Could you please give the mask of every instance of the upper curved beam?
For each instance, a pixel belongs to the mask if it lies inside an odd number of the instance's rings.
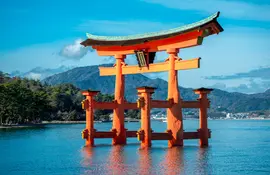
[[[87,33],[87,35],[88,39],[82,42],[81,44],[85,46],[114,46],[116,45],[121,46],[125,46],[139,44],[154,40],[157,40],[171,37],[184,33],[197,29],[200,29],[207,25],[214,22],[214,26],[209,26],[215,28],[210,31],[209,30],[207,35],[209,35],[221,32],[224,30],[223,29],[217,21],[218,15],[219,17],[220,12],[218,12],[200,21],[190,24],[176,28],[162,31],[158,32],[154,32],[142,34],[123,36],[98,36],[90,34]]]

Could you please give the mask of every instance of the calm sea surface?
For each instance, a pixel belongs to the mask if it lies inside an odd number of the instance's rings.
[[[210,140],[210,147],[205,149],[199,148],[197,140],[185,141],[185,146],[182,148],[175,148],[167,149],[167,141],[154,141],[152,149],[144,150],[139,149],[139,143],[136,138],[128,139],[128,145],[123,147],[119,146],[110,146],[111,139],[96,139],[96,147],[92,148],[84,148],[84,142],[81,138],[81,132],[85,125],[81,124],[49,125],[45,128],[40,129],[24,129],[0,130],[0,175],[16,174],[20,175],[25,174],[59,174],[63,175],[72,174],[114,174],[118,175],[123,174],[185,174],[189,175],[196,174],[223,174],[227,175],[234,174],[270,174],[270,120],[226,120],[209,120],[209,127],[212,131],[212,137]],[[193,131],[197,129],[198,125],[198,120],[184,120],[184,129],[187,131]],[[166,131],[166,123],[154,121],[152,121],[152,129],[155,131]],[[111,123],[98,123],[94,126],[99,130],[107,130],[111,129]],[[136,130],[140,127],[140,123],[126,123],[126,127],[130,130]]]

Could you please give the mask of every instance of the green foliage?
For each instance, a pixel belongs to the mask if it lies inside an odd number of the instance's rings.
[[[81,102],[84,98],[80,91],[80,89],[71,84],[63,84],[52,86],[47,84],[43,84],[38,80],[33,80],[25,78],[11,78],[6,74],[0,72],[0,81],[1,79],[0,88],[0,124],[10,124],[33,123],[37,123],[43,120],[66,120],[70,121],[81,120],[85,120],[85,112],[81,106]],[[102,120],[106,121],[110,120],[110,115],[112,112],[112,110],[95,110],[94,114],[95,116],[95,120]],[[109,102],[113,101],[114,97],[113,95],[103,94],[99,93],[95,98],[96,101],[101,102]]]
[[[110,114],[112,114],[113,110],[107,109],[103,110],[95,110],[94,113],[94,120],[97,120],[106,121],[110,120]],[[112,102],[114,100],[114,96],[113,95],[105,94],[98,93],[95,97],[95,100],[98,102]]]
[[[0,72],[0,84],[4,83],[10,80],[11,78],[10,79],[9,74],[5,73],[1,71]]]
[[[29,80],[25,79],[21,80],[22,79],[15,79],[15,80],[1,84],[0,87],[0,116],[2,123],[6,123],[8,124],[15,123],[19,123],[38,122],[46,117],[48,111],[50,107],[46,104],[48,103],[46,93],[41,89],[44,88],[40,85],[39,89],[35,91],[31,90],[30,86],[35,86],[32,84],[28,84]]]
[[[65,84],[54,86],[43,85],[40,81],[27,79],[13,78],[8,77],[5,73],[0,72],[0,77],[1,81],[0,88],[0,122],[6,124],[37,123],[43,120],[78,120],[84,111],[81,108],[81,101],[83,97],[80,93],[78,88],[70,84]]]
[[[130,109],[131,110],[126,110],[128,111],[124,114],[127,114],[125,115],[127,118],[140,119],[141,117],[140,110],[136,110]]]

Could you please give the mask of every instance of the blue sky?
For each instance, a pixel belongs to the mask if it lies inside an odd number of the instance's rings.
[[[200,69],[184,71],[179,71],[179,82],[180,86],[196,88],[203,86],[212,86],[231,91],[240,91],[250,93],[263,91],[270,87],[270,0],[237,1],[233,0],[188,0],[184,1],[174,0],[119,0],[109,1],[101,0],[97,1],[45,0],[27,0],[23,1],[15,0],[1,2],[0,11],[1,26],[0,31],[0,71],[11,72],[16,70],[24,72],[36,67],[55,68],[62,66],[82,66],[106,63],[113,60],[103,57],[99,57],[88,48],[81,47],[78,43],[86,38],[86,32],[98,35],[125,35],[156,31],[173,28],[200,20],[220,10],[219,22],[223,27],[225,32],[205,38],[203,45],[198,47],[181,50],[179,56],[185,59],[197,57],[202,57]],[[149,76],[167,79],[167,73],[149,74]],[[160,62],[166,58],[166,53],[160,53],[157,58]],[[128,57],[127,62],[134,63],[134,57]]]

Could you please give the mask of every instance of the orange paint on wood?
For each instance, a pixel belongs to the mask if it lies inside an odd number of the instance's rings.
[[[112,131],[97,131],[99,132],[95,132],[94,137],[95,138],[111,138],[115,137],[116,133]]]
[[[183,134],[183,138],[186,139],[199,139],[200,137],[199,136],[199,132],[184,132]]]
[[[131,46],[93,46],[94,49],[96,49],[99,56],[112,56],[116,54],[121,54],[125,55],[130,54],[134,54],[134,50],[139,50],[146,49],[150,52],[164,51],[165,50],[169,48],[185,48],[200,45],[202,42],[202,37],[203,31],[195,30],[190,32],[179,35],[169,38],[151,41],[140,44],[133,45]]]
[[[154,93],[154,88],[148,87],[140,87],[142,88],[137,88],[139,96],[140,97],[144,100],[144,103],[140,106],[141,108],[141,132],[142,130],[144,134],[141,140],[141,147],[151,147],[151,143],[152,133],[151,126],[150,122],[151,122],[150,118],[151,102],[151,94]]]
[[[95,110],[96,109],[116,109],[117,107],[117,103],[115,102],[98,102],[94,101],[94,106],[93,104]]]
[[[124,124],[124,100],[125,78],[123,74],[122,73],[122,66],[124,62],[125,56],[123,55],[115,55],[116,61],[116,71],[115,90],[115,100],[117,104],[117,107],[114,109],[113,114],[113,125],[114,126],[111,128],[116,130],[116,134],[112,142],[113,145],[122,144],[120,145],[126,144],[126,130]]]
[[[153,132],[152,135],[151,141],[152,140],[171,140],[172,138],[172,137],[171,133],[157,133]]]
[[[137,131],[126,131],[127,138],[128,137],[137,137]]]
[[[183,126],[182,113],[180,95],[178,87],[178,79],[177,70],[175,70],[175,61],[177,56],[178,50],[179,49],[168,49],[167,51],[169,54],[169,66],[170,64],[168,76],[169,74],[168,81],[168,99],[173,99],[174,103],[172,107],[168,109],[167,110],[167,129],[172,132],[172,139],[168,141],[168,145],[169,147],[178,146],[182,146],[183,144]]]
[[[182,108],[200,108],[200,104],[199,101],[182,101]]]
[[[155,72],[161,72],[168,71],[169,69],[169,63],[167,62],[163,62],[159,63],[149,64],[149,67],[141,67],[143,68],[138,67],[138,65],[127,66],[123,66],[122,69],[122,73],[123,75],[128,74],[148,73]],[[183,60],[179,61],[175,61],[175,70],[185,70],[199,68],[200,66],[200,58],[193,58],[195,59]],[[105,76],[116,75],[116,68],[114,67],[99,67],[100,72],[100,76]]]
[[[168,101],[156,100],[152,100],[151,103],[151,108],[168,108],[172,107],[173,103],[173,100]]]
[[[200,112],[199,110],[199,127],[198,131],[200,136],[200,140],[199,141],[200,147],[207,147],[208,145],[209,132],[207,120],[207,109],[209,106],[209,102],[207,98],[207,94],[211,92],[211,90],[210,89],[200,88],[202,89],[195,90],[193,91],[197,94],[199,94]]]
[[[138,103],[131,103],[125,102],[124,105],[124,109],[138,109],[137,104]]]
[[[83,132],[86,137],[86,146],[94,146],[94,136],[95,132],[94,125],[94,119],[93,106],[94,96],[100,91],[82,91],[82,94],[86,96],[86,100],[84,106],[85,106],[86,114],[86,127],[84,131]]]
[[[158,51],[162,51],[168,49],[168,48],[177,49],[190,47],[195,46],[201,45],[203,40],[203,38],[202,37],[198,37],[196,38],[180,42],[178,42],[170,44],[159,46],[158,47]]]

